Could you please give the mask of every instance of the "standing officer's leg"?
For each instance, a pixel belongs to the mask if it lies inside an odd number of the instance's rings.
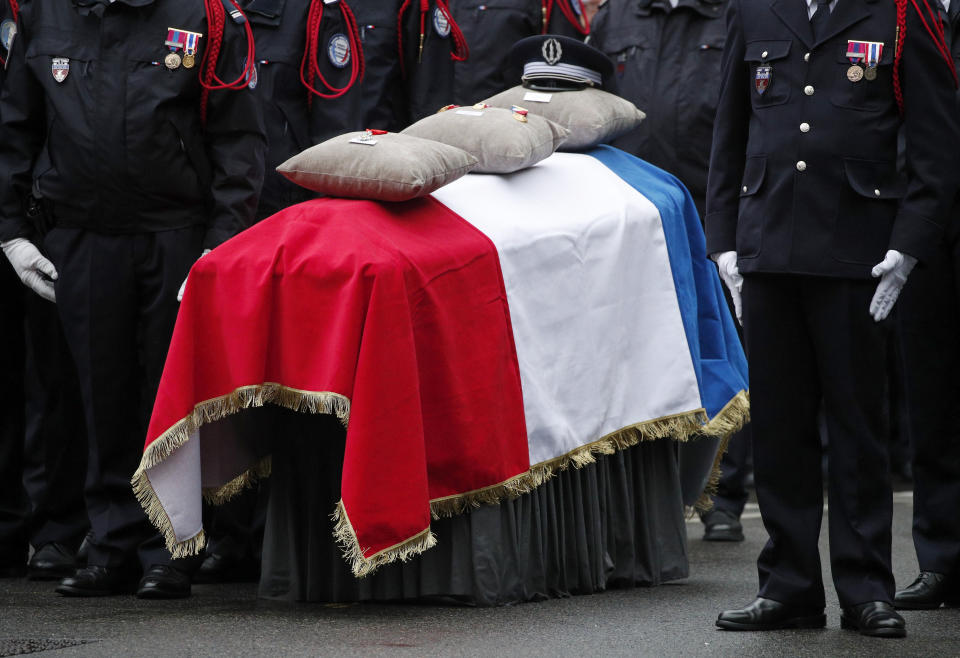
[[[953,410],[960,395],[960,311],[960,239],[943,242],[934,259],[916,266],[898,302],[897,328],[902,358],[903,384],[910,439],[913,445],[914,498],[913,509],[913,537],[921,574],[913,584],[896,595],[896,607],[907,609],[937,608],[945,601],[960,602],[960,501],[960,432],[953,419]]]
[[[136,276],[138,292],[137,319],[141,339],[143,371],[137,392],[141,391],[138,441],[131,451],[135,457],[134,470],[139,462],[150,416],[163,370],[179,307],[177,296],[179,289],[190,269],[202,252],[203,227],[191,228],[136,235]],[[138,547],[138,557],[145,573],[136,593],[140,598],[172,598],[190,595],[190,572],[200,563],[201,557],[173,561],[161,535],[151,527]],[[141,518],[143,513],[138,503],[134,500]]]
[[[745,275],[743,289],[743,316],[751,387],[754,469],[757,498],[769,540],[758,559],[759,596],[786,604],[811,614],[821,614],[825,604],[818,545],[822,514],[821,448],[816,422],[820,393],[813,342],[808,327],[808,312],[803,297],[805,278],[788,275]]]
[[[27,546],[26,523],[28,509],[22,482],[23,471],[24,419],[24,358],[23,354],[24,336],[23,301],[25,295],[36,295],[22,284],[6,258],[0,256],[0,343],[8,349],[8,356],[0,367],[0,577],[22,576],[26,571]]]
[[[29,563],[30,579],[59,579],[72,574],[75,567],[75,554],[89,526],[83,495],[86,471],[87,445],[83,410],[75,369],[63,333],[56,305],[32,294],[26,298],[27,339],[25,475],[24,481],[31,504],[30,540],[36,550]]]
[[[848,607],[872,601],[892,602],[894,587],[891,566],[892,495],[888,443],[888,423],[884,412],[886,391],[886,323],[876,323],[867,311],[876,288],[876,281],[827,280],[810,282],[811,329],[815,336],[829,441],[828,446],[829,527],[832,571],[841,606]]]
[[[89,549],[88,566],[62,582],[58,590],[62,594],[80,596],[113,594],[131,590],[138,571],[134,562],[136,548],[153,530],[132,492],[130,477],[138,466],[143,437],[137,335],[137,294],[134,264],[134,236],[99,234],[78,229],[54,228],[46,237],[46,246],[59,274],[57,285],[57,305],[77,369],[86,414],[89,448],[85,497],[93,535]]]

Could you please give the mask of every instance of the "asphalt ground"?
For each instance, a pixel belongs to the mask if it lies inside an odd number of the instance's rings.
[[[691,578],[655,588],[610,591],[601,594],[499,608],[444,607],[429,605],[357,605],[281,604],[256,600],[256,585],[197,585],[189,600],[144,602],[128,596],[93,599],[64,599],[52,592],[52,584],[0,579],[0,656],[40,651],[52,656],[257,656],[261,655],[456,656],[520,655],[525,656],[700,656],[960,656],[960,609],[905,613],[909,637],[899,640],[867,638],[840,628],[836,595],[830,583],[825,535],[820,542],[828,591],[828,628],[819,630],[736,633],[715,629],[714,620],[721,609],[750,603],[756,591],[755,557],[766,538],[755,506],[749,506],[744,516],[746,541],[734,544],[702,542],[702,527],[696,519],[689,523]],[[896,494],[894,509],[894,568],[899,586],[910,583],[918,570],[910,536],[911,494],[907,491]]]

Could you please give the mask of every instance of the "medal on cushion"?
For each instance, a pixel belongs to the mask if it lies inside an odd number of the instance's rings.
[[[178,52],[183,47],[186,36],[185,31],[174,28],[168,27],[168,33],[164,44],[169,48],[170,52],[165,56],[164,61],[165,66],[170,70],[174,70],[181,67],[182,59]]]
[[[528,110],[516,105],[512,105],[511,108],[513,114],[512,115],[514,119],[522,123],[528,123]]]
[[[200,33],[184,31],[185,35],[184,46],[184,54],[182,58],[182,65],[186,68],[194,68],[196,61],[196,53],[198,49],[199,40],[204,36]]]

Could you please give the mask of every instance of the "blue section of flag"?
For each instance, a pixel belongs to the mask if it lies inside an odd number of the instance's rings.
[[[711,419],[740,391],[748,389],[746,360],[731,314],[728,309],[716,266],[707,258],[704,233],[696,208],[688,191],[674,176],[644,161],[616,148],[602,145],[586,153],[597,159],[656,206],[660,214],[667,245],[674,283],[689,347],[700,388],[701,400]]]

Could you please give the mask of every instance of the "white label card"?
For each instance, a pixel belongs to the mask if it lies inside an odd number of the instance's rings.
[[[357,137],[350,140],[350,143],[357,144],[367,145],[371,146],[376,145],[377,142],[378,141],[372,138]]]
[[[542,103],[549,103],[552,99],[552,94],[532,91],[529,91],[524,94],[523,101],[537,102]]]
[[[464,109],[457,109],[455,113],[459,115],[474,116],[483,116],[483,112],[478,110]]]

